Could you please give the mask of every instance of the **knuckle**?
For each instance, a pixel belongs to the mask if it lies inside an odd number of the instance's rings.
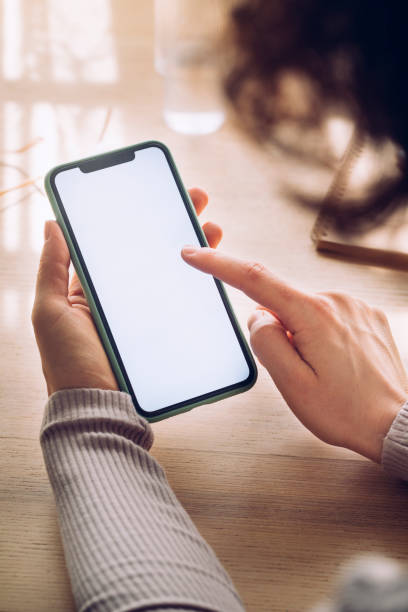
[[[34,331],[37,332],[43,327],[44,321],[44,317],[40,310],[37,308],[33,308],[31,316],[31,320]]]
[[[38,330],[41,324],[41,316],[37,308],[34,308],[31,315],[31,319],[34,330]]]
[[[369,311],[371,310],[370,307],[365,301],[358,298],[354,298],[352,301],[353,305],[357,308],[362,312],[364,313]]]
[[[37,277],[40,277],[45,275],[47,271],[47,267],[49,263],[47,254],[42,253],[38,266]]]
[[[244,264],[244,275],[245,281],[252,284],[257,282],[265,273],[266,269],[264,265],[258,262],[248,262]]]
[[[349,299],[349,295],[343,292],[337,291],[331,291],[327,292],[323,292],[318,295],[328,298],[334,301],[345,301]]]
[[[48,320],[48,313],[46,305],[43,300],[37,298],[34,303],[31,315],[31,319],[33,326],[35,330],[39,330]]]
[[[274,333],[277,330],[283,329],[278,321],[275,321],[271,319],[266,322],[262,322],[253,326],[250,332],[251,340],[256,342],[258,340],[268,334]]]
[[[320,324],[327,324],[331,326],[339,322],[339,318],[338,311],[336,302],[329,297],[320,295],[320,296],[314,298],[312,305],[318,321],[320,321]]]
[[[328,301],[329,305],[326,307],[340,313],[346,314],[348,316],[355,316],[359,314],[366,315],[371,310],[369,305],[365,302],[346,293],[340,292],[329,292],[320,294],[319,295],[320,300]]]
[[[35,326],[39,318],[40,314],[40,308],[38,303],[38,299],[37,298],[34,302],[31,313],[31,320],[33,325]]]
[[[332,313],[334,309],[333,301],[332,297],[327,294],[321,294],[314,297],[313,301],[313,305],[316,311],[322,315],[326,315]]]
[[[36,305],[34,305],[31,312],[31,322],[34,327],[35,327],[37,318],[37,312],[35,306]]]
[[[386,325],[388,324],[388,319],[383,310],[382,310],[378,308],[372,308],[372,312],[375,317],[381,324]]]
[[[349,294],[342,292],[328,292],[322,295],[328,298],[332,305],[340,307],[350,307],[355,300]]]
[[[278,334],[287,334],[279,321],[271,316],[254,319],[255,321],[250,328],[250,336],[251,344],[255,351],[261,343],[263,345],[267,342]]]

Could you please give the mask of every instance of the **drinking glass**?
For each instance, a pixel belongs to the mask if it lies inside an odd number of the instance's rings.
[[[225,117],[219,75],[220,41],[225,11],[222,0],[155,0],[155,68],[164,78],[164,93],[163,112],[166,123],[175,131],[187,134],[204,134],[214,132],[223,124]]]

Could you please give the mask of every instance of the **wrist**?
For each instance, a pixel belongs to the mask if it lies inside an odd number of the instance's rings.
[[[377,413],[373,419],[371,425],[367,429],[367,436],[365,442],[363,439],[361,447],[357,452],[358,452],[369,459],[381,465],[384,441],[394,421],[404,404],[404,399],[397,399],[385,405],[381,412]]]
[[[382,459],[382,466],[386,472],[392,477],[408,481],[408,400],[404,405],[394,420],[388,433],[384,441]]]
[[[50,396],[54,393],[62,390],[71,389],[96,389],[117,391],[119,388],[112,371],[104,373],[102,372],[92,372],[85,369],[80,370],[70,371],[64,368],[62,371],[56,370],[49,372],[45,370],[44,374],[46,379],[48,395]]]

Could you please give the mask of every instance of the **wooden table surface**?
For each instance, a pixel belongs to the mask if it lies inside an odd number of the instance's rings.
[[[306,290],[340,290],[350,292],[386,310],[405,362],[408,356],[407,274],[351,264],[316,255],[309,237],[315,213],[287,201],[280,188],[281,162],[259,151],[228,121],[217,134],[191,138],[169,131],[162,118],[162,82],[153,69],[153,36],[152,3],[148,0],[97,0],[62,2],[58,0],[3,0],[0,4],[1,41],[0,190],[43,175],[50,166],[89,154],[153,138],[165,141],[172,151],[186,184],[206,187],[212,200],[204,219],[216,219],[225,229],[224,250],[264,262],[278,274]],[[327,594],[340,565],[351,556],[365,551],[383,553],[402,560],[406,557],[408,520],[406,486],[389,480],[377,466],[345,450],[326,446],[306,431],[292,415],[262,367],[257,385],[249,392],[154,425],[156,440],[153,453],[165,468],[175,492],[230,573],[249,611],[305,611]],[[35,276],[42,242],[43,221],[52,216],[39,179],[35,185],[0,196],[0,411],[0,612],[72,611],[73,604],[61,546],[53,497],[45,471],[38,439],[46,391],[30,321]],[[230,295],[243,327],[253,306],[249,300],[231,290]]]

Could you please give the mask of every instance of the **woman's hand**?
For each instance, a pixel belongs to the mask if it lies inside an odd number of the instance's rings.
[[[330,444],[346,447],[377,462],[381,461],[383,441],[396,415],[407,398],[408,390],[407,377],[385,316],[382,312],[344,294],[328,293],[309,295],[294,289],[275,277],[260,264],[245,262],[207,248],[184,247],[182,254],[187,263],[243,291],[260,305],[248,321],[252,348],[262,364],[266,367],[289,406],[302,423],[319,438]]]
[[[43,370],[49,394],[62,389],[71,388],[95,388],[116,390],[118,388],[116,380],[94,325],[93,320],[79,281],[75,274],[69,286],[69,274],[70,256],[64,237],[57,223],[49,221],[45,227],[45,242],[41,258],[37,281],[36,293],[32,316],[33,325],[42,361]],[[214,248],[220,242],[222,235],[221,228],[213,223],[206,223],[203,228],[209,244]],[[197,213],[200,214],[207,204],[208,200],[206,193],[198,189],[191,189],[190,194]]]

